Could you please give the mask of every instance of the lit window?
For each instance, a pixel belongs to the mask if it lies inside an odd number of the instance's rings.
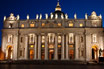
[[[22,24],[21,27],[24,28],[24,24]]]
[[[80,27],[83,27],[83,24],[80,24]]]
[[[42,23],[42,27],[45,26],[45,23]]]
[[[61,23],[58,23],[59,28],[61,25]]]
[[[58,45],[58,48],[61,48],[61,45]]]
[[[35,46],[33,45],[29,46],[32,48]]]
[[[54,43],[55,39],[54,40],[55,36],[55,35],[51,33],[49,33],[48,36],[49,43]]]
[[[34,24],[30,24],[30,27],[35,27],[35,25]]]
[[[44,46],[46,45],[42,45],[42,48],[46,47]]]
[[[33,44],[35,40],[35,35],[34,34],[30,34],[29,37],[29,43],[31,44],[32,43]]]
[[[54,48],[54,45],[49,45],[49,48]]]
[[[75,34],[71,33],[69,35],[69,43],[74,43],[74,35]]]
[[[69,48],[73,48],[73,45],[69,45]]]
[[[42,36],[42,43],[45,43],[45,36]]]
[[[92,40],[93,42],[97,42],[97,35],[95,34],[92,35]]]
[[[71,23],[70,22],[69,27],[73,27],[73,23]]]
[[[61,36],[58,36],[58,43],[61,43]]]

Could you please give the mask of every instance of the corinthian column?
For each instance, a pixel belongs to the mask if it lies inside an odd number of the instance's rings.
[[[35,53],[34,58],[36,61],[37,57],[37,36],[35,36],[35,48],[34,46],[35,50],[34,48],[35,52],[34,55]]]
[[[28,60],[28,35],[26,35],[25,38],[25,59]]]
[[[80,59],[78,57],[78,52],[79,40],[79,35],[77,35],[79,34],[75,35],[75,42],[76,40],[75,47],[75,60],[76,60]]]
[[[38,60],[41,60],[41,35],[39,35],[38,38]]]
[[[62,49],[61,54],[61,59],[64,60],[64,35],[62,35],[62,47],[61,51]]]
[[[68,53],[69,49],[68,44],[68,35],[66,35],[66,60],[70,59],[69,58],[69,54]]]
[[[48,39],[46,34],[45,36],[45,60],[48,60],[48,48],[47,39]]]
[[[59,36],[55,35],[55,46],[54,50],[55,50],[54,56],[54,60],[57,60],[58,58],[58,37]]]

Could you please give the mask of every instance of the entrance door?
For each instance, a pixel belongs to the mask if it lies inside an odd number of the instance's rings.
[[[93,60],[97,60],[98,58],[98,50],[96,46],[93,46],[92,51],[92,58]]]
[[[54,58],[54,50],[49,50],[49,60],[53,60]]]
[[[6,52],[7,56],[7,59],[12,59],[13,55],[13,51],[12,46],[8,46],[7,49],[7,54]]]
[[[74,58],[74,50],[69,50],[69,57],[72,61]]]
[[[55,45],[51,44],[49,46],[49,60],[53,60],[54,58],[54,46]]]
[[[33,60],[34,58],[34,50],[30,50],[30,60]]]
[[[42,52],[42,54],[41,59],[44,60],[45,56],[44,52]]]

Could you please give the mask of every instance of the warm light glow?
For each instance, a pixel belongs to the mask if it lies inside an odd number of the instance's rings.
[[[35,47],[33,46],[35,45],[31,45],[31,48]]]
[[[42,48],[46,47],[44,46],[46,45],[42,45]]]
[[[61,36],[58,36],[58,43],[61,43]]]
[[[24,24],[22,24],[21,27],[24,28]]]
[[[34,56],[34,50],[30,50],[30,59],[33,60]]]
[[[95,50],[96,50],[99,48],[95,45],[91,47]]]
[[[7,45],[6,54],[6,59],[12,59],[13,57],[13,47],[9,45],[8,47]]]
[[[55,11],[61,11],[61,8],[56,8]]]
[[[70,48],[73,48],[73,45],[69,45]]]
[[[61,48],[61,45],[58,45],[58,48]]]
[[[61,26],[61,23],[58,23],[58,26]]]
[[[35,27],[35,25],[34,24],[30,24],[30,27]]]
[[[45,23],[42,23],[42,27],[45,26]]]
[[[69,27],[73,27],[73,24],[71,23],[70,22]]]
[[[54,52],[54,50],[49,50],[49,52]]]
[[[49,48],[54,48],[54,45],[49,45]]]
[[[42,36],[42,43],[45,43],[45,36]]]
[[[80,24],[80,27],[83,27],[83,24]]]

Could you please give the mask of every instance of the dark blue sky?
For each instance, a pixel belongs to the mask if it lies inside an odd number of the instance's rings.
[[[56,8],[57,0],[0,0],[0,30],[2,29],[3,25],[3,17],[5,16],[9,16],[10,13],[14,13],[15,15],[15,16],[19,14],[20,15],[20,19],[26,19],[26,15],[28,14],[30,15],[30,19],[35,19],[36,15],[36,14],[40,14],[41,13],[43,15],[45,15],[45,13],[51,14],[49,13],[54,12],[55,6]],[[69,18],[73,18],[74,13],[77,13],[78,18],[84,18],[85,14],[85,13],[89,13],[87,14],[90,15],[92,11],[96,11],[96,12],[99,16],[99,14],[103,14],[101,15],[104,16],[104,0],[60,0],[60,4],[62,8],[62,10],[63,12],[68,14],[69,16]],[[1,37],[0,39],[0,46],[1,44]],[[1,35],[1,30],[0,32],[0,37]]]

